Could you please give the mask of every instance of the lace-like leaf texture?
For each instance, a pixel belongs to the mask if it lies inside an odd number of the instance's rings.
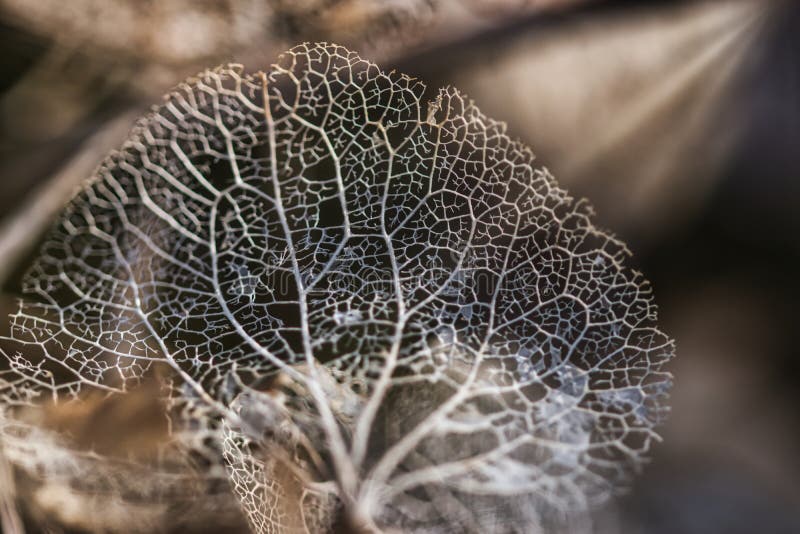
[[[507,137],[503,125],[486,117],[456,89],[444,89],[427,103],[424,84],[403,75],[386,72],[339,46],[301,45],[282,56],[269,72],[249,74],[234,66],[208,71],[180,86],[138,124],[121,150],[110,155],[67,208],[26,279],[26,298],[14,320],[14,338],[42,351],[42,358],[15,355],[13,367],[33,390],[50,393],[57,399],[79,397],[86,388],[125,392],[160,362],[184,385],[178,392],[210,407],[225,421],[225,450],[236,489],[255,528],[265,532],[276,525],[275,501],[298,484],[319,493],[315,502],[343,504],[368,523],[418,528],[443,520],[464,527],[485,525],[476,508],[496,517],[526,508],[527,498],[566,510],[604,499],[640,463],[663,416],[669,377],[661,367],[673,354],[672,342],[655,327],[656,311],[647,282],[623,264],[629,254],[622,243],[592,225],[590,207],[569,197],[546,170],[534,168],[531,150]],[[275,458],[285,458],[283,474],[294,481],[276,492]]]

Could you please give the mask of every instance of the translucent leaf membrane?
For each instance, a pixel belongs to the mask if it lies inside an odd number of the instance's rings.
[[[531,150],[506,136],[504,125],[483,116],[471,101],[450,87],[429,100],[424,84],[401,74],[384,72],[341,46],[320,44],[296,46],[266,73],[248,73],[233,65],[208,71],[178,87],[136,127],[120,151],[110,155],[66,209],[26,279],[25,300],[14,318],[13,338],[27,348],[13,356],[15,372],[26,378],[26,402],[41,396],[80,401],[88,390],[122,394],[165,367],[171,379],[170,398],[184,407],[171,413],[185,439],[193,427],[211,429],[205,442],[225,460],[234,487],[254,531],[321,530],[338,523],[360,528],[429,532],[462,531],[529,532],[555,525],[609,497],[642,462],[666,410],[663,403],[671,380],[661,367],[673,354],[672,341],[657,329],[651,290],[641,275],[624,266],[629,253],[623,244],[591,224],[591,208],[561,190],[547,170],[534,167]]]

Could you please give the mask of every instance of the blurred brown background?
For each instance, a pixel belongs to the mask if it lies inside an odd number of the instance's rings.
[[[12,308],[26,260],[53,214],[110,148],[120,144],[133,120],[171,86],[204,67],[228,60],[265,68],[280,51],[301,40],[332,40],[352,47],[366,57],[424,79],[432,89],[451,83],[468,93],[488,115],[507,122],[510,133],[530,143],[540,159],[572,194],[590,198],[600,221],[629,244],[638,266],[653,283],[664,327],[678,342],[671,418],[647,468],[627,496],[601,516],[599,529],[611,532],[667,534],[702,533],[800,532],[800,349],[795,337],[800,284],[800,6],[797,2],[739,1],[689,2],[416,0],[381,2],[350,0],[104,1],[0,0],[0,255],[3,309]]]

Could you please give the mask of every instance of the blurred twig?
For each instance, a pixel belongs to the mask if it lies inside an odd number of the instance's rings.
[[[4,285],[12,274],[20,267],[19,263],[35,246],[54,218],[76,191],[84,180],[91,176],[94,169],[111,149],[118,145],[128,132],[141,110],[136,109],[124,111],[100,128],[92,135],[66,164],[45,183],[30,194],[27,200],[22,203],[17,210],[0,223],[0,286]]]
[[[3,452],[2,442],[0,442],[0,526],[3,533],[10,534],[24,534],[25,530],[17,509],[15,501],[15,486],[13,474],[11,467],[7,461]]]

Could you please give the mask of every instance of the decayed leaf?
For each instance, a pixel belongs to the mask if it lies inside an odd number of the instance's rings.
[[[423,84],[406,76],[383,71],[340,46],[322,44],[296,46],[266,73],[247,73],[234,65],[206,72],[178,88],[137,126],[121,150],[111,155],[65,211],[26,279],[25,300],[14,318],[13,337],[26,348],[11,357],[16,383],[9,380],[10,404],[36,403],[41,395],[80,403],[91,391],[124,394],[163,364],[170,370],[168,394],[177,441],[190,448],[192,429],[202,429],[204,451],[219,451],[254,531],[321,530],[342,523],[365,530],[530,532],[565,521],[565,517],[604,500],[639,466],[662,418],[669,377],[661,368],[674,352],[671,341],[655,327],[656,313],[648,283],[623,264],[629,253],[621,243],[592,225],[590,207],[569,197],[546,170],[534,168],[531,150],[508,138],[502,125],[486,117],[456,89],[443,89],[430,102]]]

